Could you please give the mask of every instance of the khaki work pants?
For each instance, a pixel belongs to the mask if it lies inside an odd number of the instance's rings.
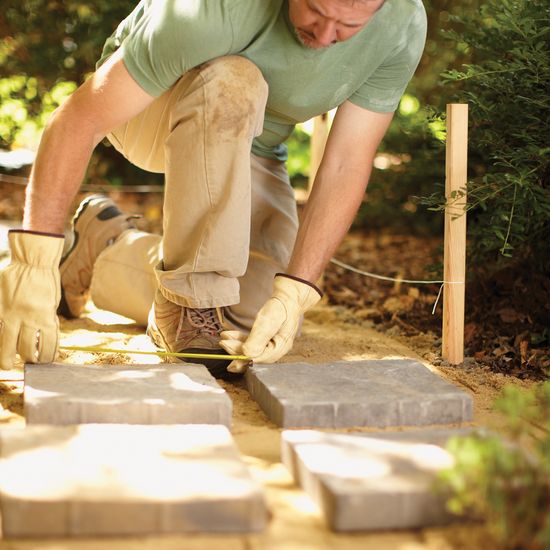
[[[168,300],[183,306],[198,308],[223,306],[229,328],[249,329],[259,309],[271,294],[274,273],[286,270],[294,244],[298,225],[295,201],[284,163],[251,155],[252,137],[261,134],[267,96],[267,86],[258,68],[245,58],[232,56],[217,59],[191,70],[140,114],[109,135],[110,141],[129,161],[146,170],[165,173],[165,192],[163,210],[163,237],[129,229],[99,255],[94,268],[91,289],[92,299],[98,307],[124,315],[144,325],[157,287]]]

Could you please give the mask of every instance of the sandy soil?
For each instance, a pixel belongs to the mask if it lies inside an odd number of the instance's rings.
[[[272,518],[265,533],[248,536],[186,536],[152,537],[144,539],[115,539],[0,541],[0,548],[17,550],[38,549],[60,550],[85,549],[143,550],[154,549],[164,550],[179,549],[294,549],[412,550],[423,549],[444,550],[454,548],[480,548],[485,545],[481,530],[473,525],[410,531],[350,534],[339,534],[330,532],[312,501],[297,487],[280,461],[280,429],[270,422],[255,402],[250,399],[244,381],[222,384],[233,401],[234,415],[232,430],[236,443],[253,473],[265,487]],[[356,320],[352,323],[338,309],[322,304],[308,314],[301,337],[284,361],[304,361],[315,363],[336,360],[350,360],[398,357],[415,358],[474,396],[474,424],[498,430],[502,425],[502,418],[490,410],[493,400],[505,383],[530,384],[475,368],[435,368],[425,361],[427,342],[392,338],[378,332]],[[132,349],[154,349],[143,334],[143,328],[131,324],[126,320],[92,308],[84,319],[62,322],[62,345],[107,345]],[[23,424],[23,386],[22,365],[15,370],[0,372],[0,424]],[[155,363],[155,357],[125,354],[96,355],[82,352],[65,352],[60,360],[71,363]]]

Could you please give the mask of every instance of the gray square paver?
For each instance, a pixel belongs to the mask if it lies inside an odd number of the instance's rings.
[[[78,365],[64,364],[36,365],[26,364],[25,369],[25,387],[24,394],[26,423],[59,424],[108,423],[149,424],[220,424],[231,426],[232,401],[203,365],[186,364],[136,365]]]
[[[262,488],[251,476],[236,448],[228,429],[223,426],[203,425],[180,425],[148,426],[105,424],[88,424],[77,426],[34,426],[0,429],[0,506],[4,537],[135,535],[196,532],[226,533],[259,531],[266,526],[267,510]]]
[[[437,472],[453,464],[453,458],[444,448],[450,436],[468,434],[468,429],[449,430],[424,430],[412,432],[389,432],[378,434],[337,434],[308,430],[284,431],[282,435],[282,460],[297,481],[321,509],[329,526],[335,531],[347,531],[413,528],[446,524],[456,519],[445,509],[445,495],[436,492],[434,488]]]
[[[282,427],[313,427],[336,428],[359,426],[386,427],[390,426],[447,424],[472,420],[473,401],[470,395],[440,377],[421,364],[413,360],[366,360],[317,364],[297,363],[291,364],[255,365],[247,371],[246,379],[249,392],[273,422]]]

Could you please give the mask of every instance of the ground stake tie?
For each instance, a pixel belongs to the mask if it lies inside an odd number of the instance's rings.
[[[209,354],[171,352],[153,351],[130,350],[106,348],[93,346],[89,347],[69,346],[60,346],[59,348],[63,350],[74,351],[79,351],[97,353],[114,353],[131,354],[154,355],[162,357],[200,358],[205,359],[246,360],[251,361],[250,357],[242,355]]]

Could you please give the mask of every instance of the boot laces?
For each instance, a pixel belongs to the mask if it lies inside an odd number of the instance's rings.
[[[187,318],[191,325],[213,336],[217,336],[222,329],[220,321],[217,314],[216,308],[182,308],[182,312]]]

